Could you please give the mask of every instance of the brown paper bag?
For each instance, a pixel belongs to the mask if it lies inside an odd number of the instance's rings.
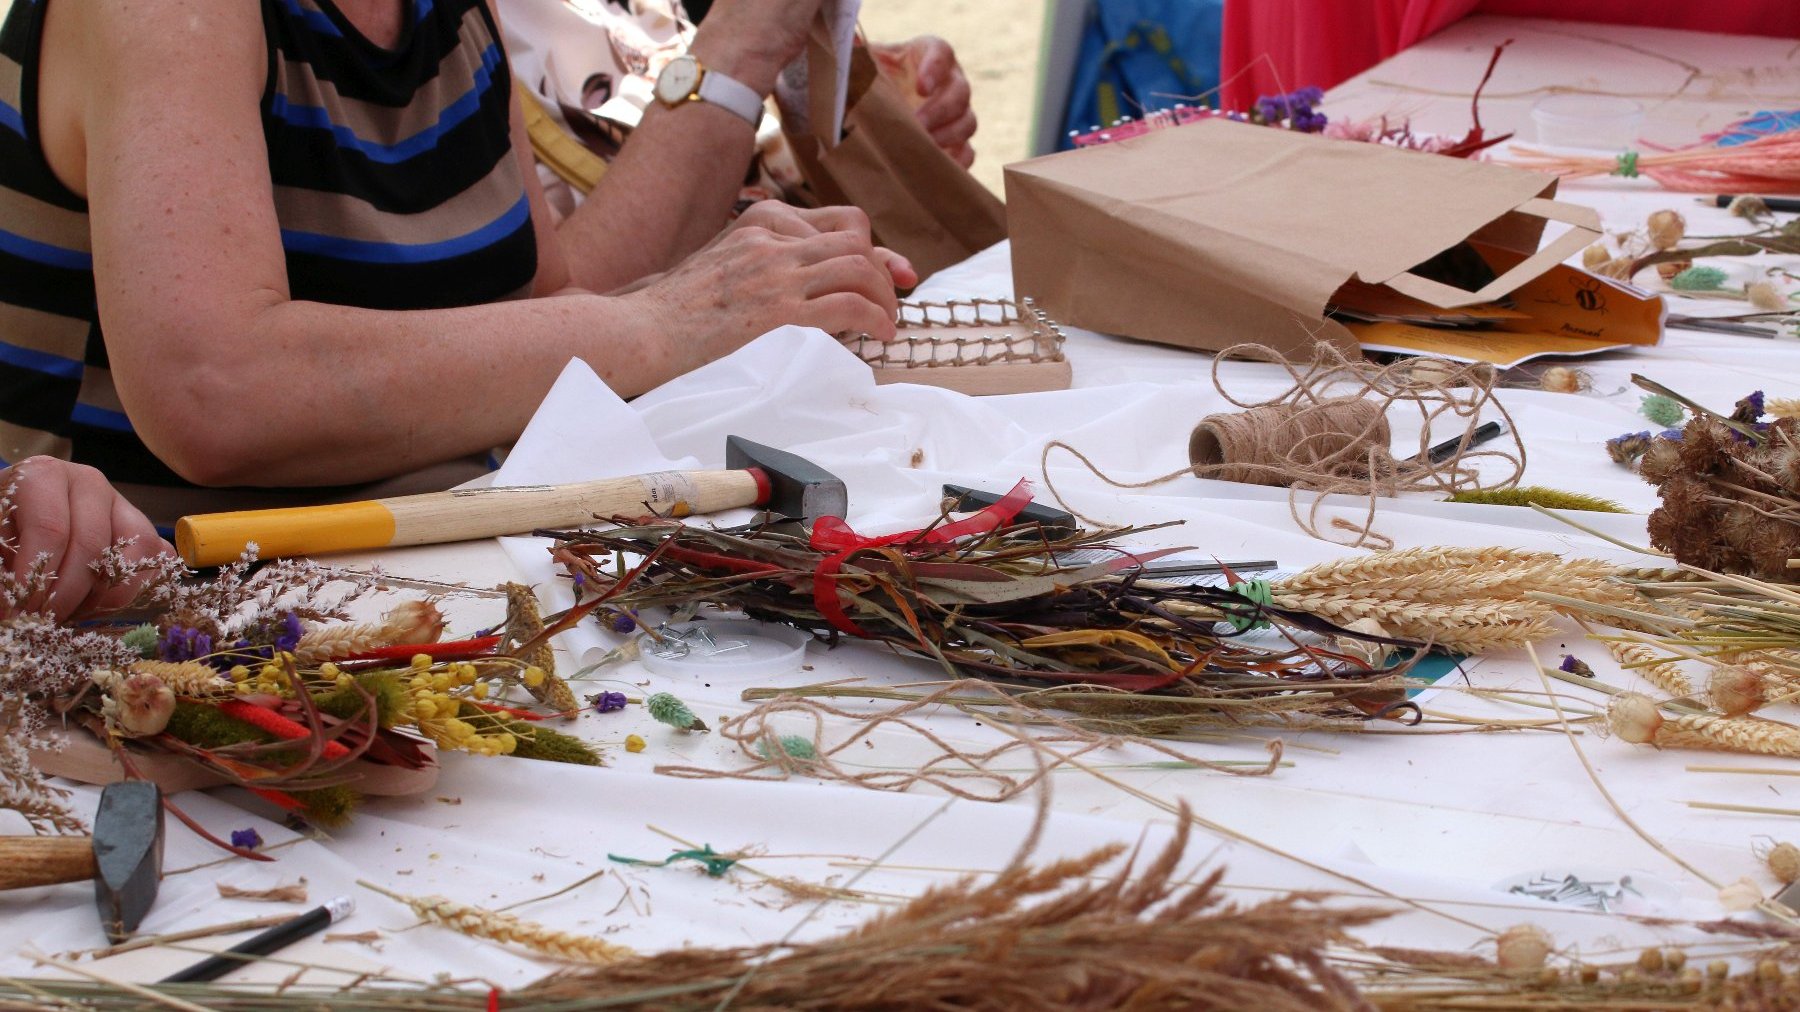
[[[1015,289],[1064,323],[1152,341],[1212,350],[1251,341],[1293,354],[1322,339],[1348,349],[1357,345],[1349,329],[1324,314],[1341,288],[1361,282],[1440,309],[1476,306],[1508,295],[1599,238],[1599,216],[1590,209],[1552,201],[1556,180],[1516,169],[1219,120],[1156,131],[1124,141],[1047,156],[1006,167],[1006,183]],[[1471,240],[1513,252],[1517,261],[1471,292],[1422,275],[1413,269]],[[1548,220],[1572,226],[1542,250],[1537,249]],[[1655,343],[1658,332],[1629,342]]]
[[[787,138],[810,189],[822,204],[854,204],[869,214],[876,241],[908,257],[922,278],[1007,238],[1005,209],[1000,200],[938,147],[916,120],[898,88],[881,73],[872,56],[860,45],[854,50],[843,139],[829,150],[809,132],[787,130]],[[829,86],[833,76],[818,67],[809,76],[813,96]]]

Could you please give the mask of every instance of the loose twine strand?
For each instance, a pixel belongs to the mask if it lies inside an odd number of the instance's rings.
[[[1049,469],[1050,454],[1058,448],[1071,454],[1096,477],[1115,488],[1143,490],[1191,476],[1290,488],[1290,516],[1308,535],[1332,542],[1321,526],[1352,533],[1348,546],[1392,549],[1393,540],[1373,530],[1379,499],[1407,492],[1433,492],[1448,495],[1471,489],[1516,487],[1524,472],[1527,454],[1511,416],[1495,395],[1496,373],[1492,366],[1425,358],[1404,359],[1384,366],[1349,357],[1333,345],[1319,342],[1308,360],[1292,360],[1266,346],[1245,343],[1218,352],[1212,366],[1214,390],[1242,412],[1214,414],[1203,419],[1190,437],[1190,465],[1144,481],[1128,482],[1111,479],[1086,453],[1059,439],[1045,444],[1040,463],[1046,487],[1059,505],[1092,526],[1112,526],[1075,510],[1057,491]],[[1220,373],[1221,365],[1233,359],[1271,362],[1286,370],[1294,384],[1269,401],[1245,401],[1231,395]],[[1386,412],[1398,404],[1416,409],[1422,421],[1417,456],[1395,457]],[[1327,496],[1336,494],[1366,496],[1368,510],[1359,524],[1340,517],[1323,526],[1319,514]],[[1511,447],[1473,449],[1475,432],[1489,407],[1503,419]],[[1442,461],[1430,461],[1434,429],[1461,422],[1462,434],[1454,450]],[[1485,482],[1471,462],[1486,457],[1505,461],[1511,469],[1503,478]]]
[[[974,679],[946,683],[920,697],[871,714],[784,694],[723,722],[717,732],[737,745],[751,764],[733,771],[682,765],[658,765],[655,773],[690,779],[780,780],[797,774],[880,791],[905,792],[923,783],[958,798],[988,802],[1006,801],[1029,791],[1058,767],[1089,753],[1135,743],[1175,761],[1237,776],[1264,776],[1276,770],[1283,752],[1278,738],[1269,740],[1267,763],[1246,768],[1210,762],[1142,737],[1100,734],[1048,714],[1027,710],[999,689]],[[1015,738],[989,749],[959,748],[913,717],[941,706],[963,704],[972,696],[989,695],[1007,704],[1003,711],[1051,725],[1056,733],[1032,738]],[[926,741],[937,752],[917,768],[872,770],[840,762],[838,758],[890,725]],[[1022,777],[1001,770],[999,762],[1017,752],[1035,753],[1044,744],[1070,745],[1074,751],[1055,753],[1056,761],[1039,764],[1033,773]],[[778,728],[798,720],[811,721],[810,754],[797,755],[784,746]],[[851,733],[827,745],[826,719],[853,722]],[[997,715],[989,713],[983,719],[992,722]]]

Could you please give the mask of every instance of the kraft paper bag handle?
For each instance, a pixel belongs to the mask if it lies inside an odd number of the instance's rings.
[[[1497,299],[1570,257],[1600,238],[1598,214],[1591,208],[1539,197],[1529,200],[1514,209],[1519,213],[1572,225],[1570,230],[1477,291],[1472,292],[1406,272],[1382,283],[1397,292],[1445,308],[1453,308]]]

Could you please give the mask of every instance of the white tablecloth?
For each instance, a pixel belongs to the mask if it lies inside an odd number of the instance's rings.
[[[679,735],[633,708],[621,714],[584,714],[573,728],[610,748],[605,769],[447,755],[437,788],[417,798],[371,800],[349,827],[278,849],[274,865],[234,861],[169,877],[144,931],[176,930],[269,912],[269,906],[216,898],[215,881],[262,887],[307,877],[314,901],[349,893],[362,906],[337,932],[382,931],[379,946],[314,938],[280,957],[425,981],[444,975],[516,986],[544,973],[546,964],[426,926],[353,880],[495,907],[543,895],[609,867],[608,853],[660,859],[678,846],[651,827],[724,851],[756,851],[747,866],[813,883],[849,883],[880,897],[907,896],[955,870],[1000,868],[1032,819],[1030,798],[999,804],[877,792],[801,779],[783,783],[678,780],[651,773],[660,762],[735,768],[745,763],[713,735]],[[1117,769],[1111,774],[1257,842],[1204,833],[1191,856],[1195,868],[1226,865],[1228,883],[1246,900],[1296,888],[1367,896],[1371,887],[1427,902],[1365,932],[1372,941],[1458,949],[1527,920],[1588,956],[1697,934],[1684,924],[1725,915],[1713,891],[1640,841],[1599,798],[1560,732],[1332,735],[1285,735],[1290,766],[1265,779],[1191,770]],[[1002,490],[1021,477],[1040,477],[1039,456],[1047,439],[1068,440],[1122,481],[1182,467],[1188,431],[1203,414],[1229,408],[1212,388],[1206,356],[1075,331],[1069,344],[1074,390],[976,400],[921,386],[875,387],[866,369],[820,333],[788,328],[625,406],[573,365],[500,480],[567,480],[685,461],[718,467],[728,433],[791,449],[840,475],[851,488],[852,522],[864,531],[899,530],[932,517],[945,480]],[[1528,482],[1611,497],[1638,513],[1590,520],[1625,540],[1642,543],[1652,490],[1604,456],[1603,439],[1647,427],[1627,375],[1637,370],[1720,407],[1759,387],[1772,396],[1800,396],[1800,344],[1673,332],[1660,348],[1584,361],[1595,388],[1576,395],[1513,388],[1502,395],[1529,447]],[[821,936],[873,913],[872,905],[799,901],[739,870],[712,880],[689,864],[659,869],[613,865],[602,879],[517,913],[647,950]],[[1785,779],[1684,773],[1695,754],[1660,753],[1585,733],[1580,740],[1623,808],[1672,849],[1723,883],[1745,876],[1771,886],[1751,849],[1757,837],[1790,835],[1782,819],[1688,810],[1689,798],[1787,806]],[[1347,552],[1295,528],[1284,491],[1189,479],[1134,493],[1107,488],[1064,457],[1051,460],[1056,485],[1081,511],[1118,523],[1186,522],[1145,542],[1193,546],[1222,558],[1274,558],[1294,568]],[[1384,504],[1377,527],[1401,545],[1508,545],[1627,560],[1632,557],[1524,509],[1452,505],[1419,498]],[[0,894],[0,974],[37,974],[32,957],[103,944],[84,886]],[[1057,773],[1046,856],[1168,831],[1167,814],[1080,772]],[[523,575],[554,605],[562,594],[536,542],[518,541],[385,553],[375,559],[392,575],[484,585]],[[1459,28],[1340,90],[1344,106],[1362,111],[1396,100],[1368,81],[1427,69],[1430,81],[1462,81],[1491,35],[1525,29],[1491,21]],[[1663,927],[1508,895],[1504,884],[1542,874],[1634,879],[1643,912],[1674,919]],[[887,684],[934,678],[932,667],[857,643],[808,650],[808,670],[754,683],[787,686],[854,677]],[[1633,184],[1568,188],[1564,196],[1600,207],[1610,228],[1631,228],[1659,206],[1680,206],[1699,233],[1733,228],[1723,214]],[[745,709],[740,684],[654,676],[629,663],[599,673],[643,691],[672,690],[710,722]],[[272,845],[295,839],[250,799],[230,791],[181,801],[216,833],[254,825]],[[1011,294],[1004,246],[933,278],[921,297]],[[117,978],[153,979],[193,957],[188,951],[145,950],[99,964]],[[1498,656],[1471,669],[1470,684],[1537,692],[1539,680],[1517,656]],[[890,731],[858,754],[871,767],[905,767],[929,754],[917,737]],[[1495,85],[1548,79],[1541,59],[1568,40],[1513,48]],[[1484,703],[1452,687],[1431,700],[1441,710],[1511,718],[1543,717],[1544,711]],[[1273,394],[1285,384],[1275,368],[1235,362],[1224,371],[1235,394]],[[1258,760],[1269,732],[1247,732],[1232,741],[1181,746],[1205,759]],[[961,743],[997,743],[999,733],[953,711],[930,714],[933,729]],[[1545,655],[1580,654],[1609,682],[1632,680],[1575,634],[1542,644]],[[167,867],[184,869],[219,855],[171,823]],[[468,596],[449,602],[459,630],[493,624],[499,603]],[[589,631],[564,643],[565,665],[608,643]],[[924,823],[879,869],[857,878],[866,862]],[[1409,96],[1424,118],[1462,101]],[[278,980],[292,968],[275,963],[239,976]],[[615,747],[633,731],[650,741],[642,755]],[[1099,761],[1120,765],[1146,756],[1126,748]],[[1490,127],[1506,119],[1506,102],[1490,106]],[[315,969],[307,981],[343,980]]]

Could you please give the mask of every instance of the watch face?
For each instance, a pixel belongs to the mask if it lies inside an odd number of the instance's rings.
[[[675,60],[668,64],[659,77],[655,89],[657,97],[665,103],[675,103],[686,99],[694,90],[698,82],[699,68],[697,61],[684,57]]]

